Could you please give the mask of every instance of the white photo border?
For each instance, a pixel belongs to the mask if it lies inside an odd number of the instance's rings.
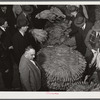
[[[37,92],[18,92],[20,91],[16,92],[15,91],[11,92],[10,91],[8,92],[0,91],[0,99],[35,99],[33,100],[38,99],[99,99],[100,97],[100,92],[66,92],[68,91],[64,92],[63,91],[57,92],[53,91]],[[77,5],[75,4],[80,5],[99,5],[100,3],[100,1],[53,1],[55,2],[51,1],[37,1],[39,2],[35,1],[12,1],[14,2],[10,1],[12,2],[8,1],[3,1],[1,2],[0,0],[0,5],[5,5],[3,4],[8,5],[20,5],[18,4],[27,5],[56,5],[54,4],[59,5],[67,5],[65,4],[72,5]]]

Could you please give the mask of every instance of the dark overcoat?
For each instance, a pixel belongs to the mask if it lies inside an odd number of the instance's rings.
[[[26,48],[28,45],[26,38],[23,36],[22,36],[20,32],[19,32],[15,33],[15,35],[13,37],[12,41],[14,49],[14,54],[16,63],[19,64],[20,59],[23,54],[24,53]]]

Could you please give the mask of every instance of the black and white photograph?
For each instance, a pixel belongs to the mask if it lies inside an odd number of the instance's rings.
[[[54,3],[42,4],[36,4],[32,3],[28,4],[17,3],[13,4],[3,4],[1,1],[0,6],[0,92],[28,92],[57,92],[95,92],[100,92],[100,3],[94,4],[84,4],[80,3],[80,4],[75,3],[69,4],[71,3],[59,4]]]

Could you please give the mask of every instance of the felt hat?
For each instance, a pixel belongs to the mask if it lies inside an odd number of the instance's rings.
[[[13,5],[13,11],[14,13],[19,15],[22,11],[22,9],[20,5]]]
[[[25,19],[18,19],[17,22],[17,27],[20,28],[26,26],[30,25],[29,24],[27,20]]]
[[[93,24],[95,25],[91,28],[96,31],[100,31],[100,20],[98,20]]]
[[[66,6],[69,11],[69,12],[73,12],[78,10],[78,7],[74,5],[70,5]]]
[[[22,5],[22,9],[24,12],[29,14],[33,12],[33,10],[32,6],[28,5]]]
[[[75,26],[80,27],[82,27],[84,24],[86,20],[84,17],[80,16],[76,17],[76,19],[74,21]]]

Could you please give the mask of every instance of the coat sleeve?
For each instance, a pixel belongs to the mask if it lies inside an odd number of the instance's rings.
[[[91,50],[92,48],[92,47],[89,41],[90,33],[91,35],[92,30],[90,30],[87,35],[85,39],[85,43],[88,49]]]

